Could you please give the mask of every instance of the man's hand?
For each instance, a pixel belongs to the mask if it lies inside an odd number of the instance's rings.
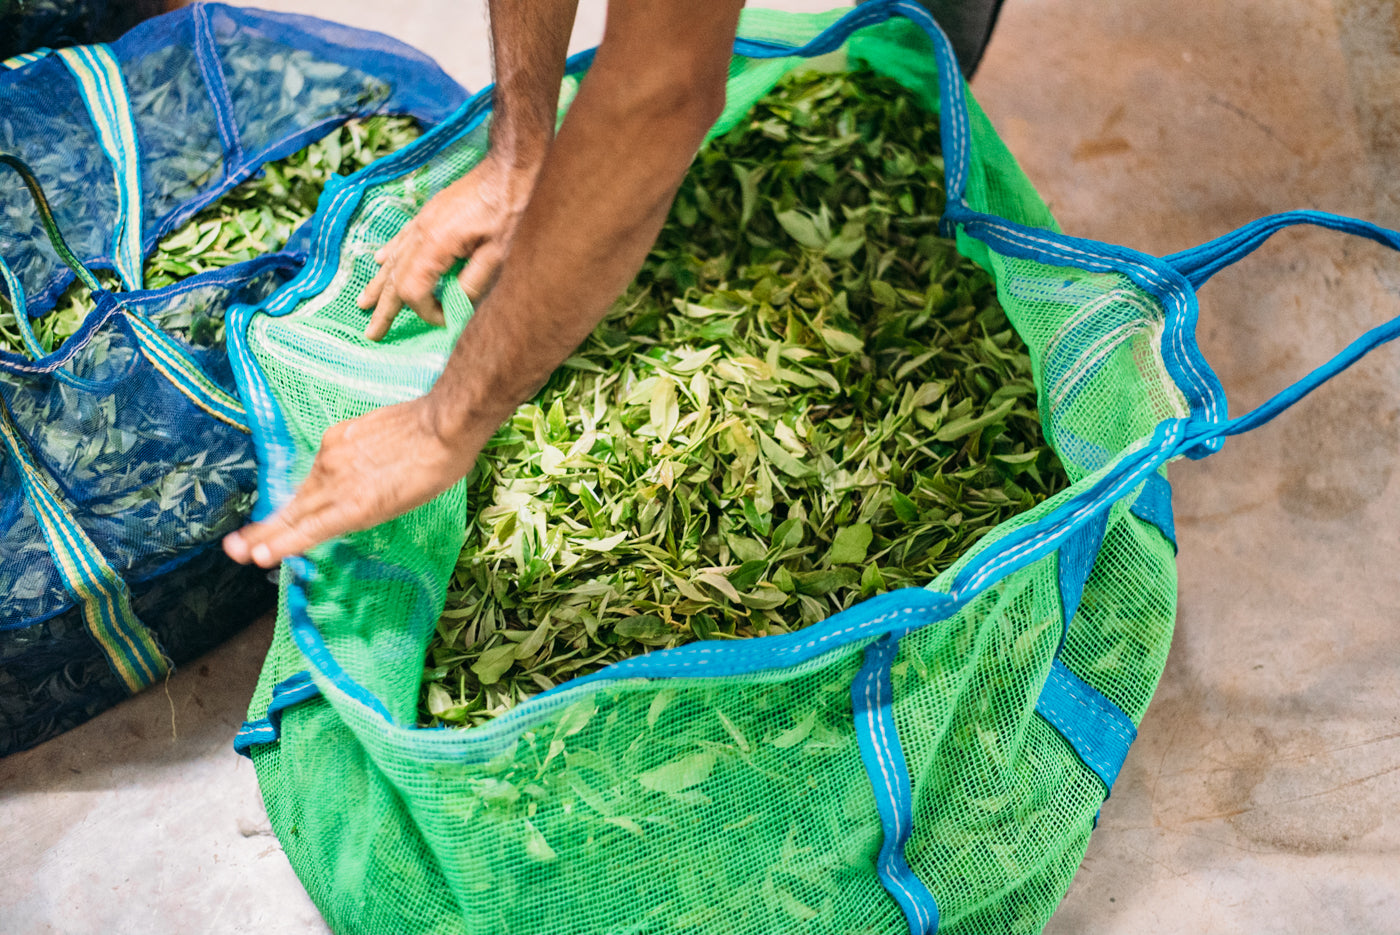
[[[503,261],[508,245],[528,202],[554,136],[561,79],[578,0],[490,0],[490,20],[495,80],[489,153],[474,170],[433,197],[421,212],[374,256],[382,268],[358,298],[361,309],[374,309],[365,335],[371,340],[381,340],[404,304],[412,308],[425,322],[442,325],[444,315],[434,291],[440,278],[461,258],[468,261],[458,279],[465,293],[475,303],[489,290]]]
[[[232,559],[245,564],[251,561],[264,568],[276,567],[285,557],[300,554],[312,546],[348,532],[373,527],[430,500],[468,473],[486,438],[446,439],[438,430],[431,396],[377,410],[359,418],[337,424],[326,431],[311,470],[291,501],[267,519],[230,534],[223,541],[224,550]]]
[[[401,231],[374,255],[381,268],[357,300],[362,309],[373,310],[365,336],[376,341],[384,337],[398,312],[406,305],[431,324],[444,324],[443,312],[434,290],[440,278],[459,259],[469,260],[457,279],[465,292],[475,303],[491,286],[505,254],[509,240],[528,203],[543,155],[523,161],[492,152],[475,169],[434,196]]]

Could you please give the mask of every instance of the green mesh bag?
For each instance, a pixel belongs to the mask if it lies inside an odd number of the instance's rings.
[[[631,659],[537,696],[483,726],[462,730],[414,728],[423,661],[466,530],[463,485],[397,520],[321,547],[284,565],[277,632],[237,748],[252,755],[272,824],[294,868],[334,931],[345,933],[588,933],[999,933],[1040,931],[1065,892],[1163,669],[1175,616],[1176,569],[1167,462],[1213,452],[1226,436],[1258,426],[1400,329],[1394,322],[1366,336],[1329,364],[1247,416],[1228,420],[1222,390],[1194,342],[1197,286],[1287,224],[1315,223],[1400,246],[1392,232],[1314,211],[1277,215],[1190,252],[1163,258],[1063,235],[966,89],[946,40],[920,5],[899,0],[816,17],[745,11],[719,134],[807,56],[867,65],[895,79],[941,120],[948,200],[943,230],[994,276],[1001,304],[1030,350],[1044,430],[1074,482],[1071,488],[998,528],[929,586],[885,593],[804,630],[746,641],[703,642]],[[489,92],[412,146],[327,190],[313,230],[316,246],[304,271],[265,303],[239,309],[229,327],[239,385],[255,424],[263,515],[285,501],[307,470],[328,425],[428,391],[471,309],[453,280],[445,283],[446,330],[401,315],[383,345],[367,343],[355,297],[376,269],[371,257],[432,195],[473,167],[486,149]],[[570,60],[566,93],[592,60],[587,53]]]

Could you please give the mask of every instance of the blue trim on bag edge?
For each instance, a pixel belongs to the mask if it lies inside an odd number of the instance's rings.
[[[204,4],[193,4],[191,16],[195,41],[195,56],[200,73],[206,87],[215,119],[215,123],[223,148],[224,176],[228,176],[230,158],[236,166],[242,161],[243,147],[236,120],[232,113],[233,105],[228,89],[226,77],[208,18],[208,10]]]
[[[1155,473],[1147,478],[1143,488],[1130,508],[1130,514],[1156,527],[1176,552],[1178,548],[1177,543],[1172,504],[1172,488],[1166,477],[1159,473]]]
[[[1063,648],[1071,623],[1081,601],[1084,589],[1102,544],[1107,529],[1108,511],[1102,511],[1067,539],[1057,552],[1057,573],[1061,604],[1062,624],[1060,639],[1056,654]]]
[[[321,692],[312,680],[309,671],[304,670],[276,684],[272,690],[272,695],[265,716],[256,720],[245,721],[235,737],[233,746],[236,753],[251,758],[251,746],[276,742],[280,737],[280,726],[282,713],[285,709],[320,696]]]

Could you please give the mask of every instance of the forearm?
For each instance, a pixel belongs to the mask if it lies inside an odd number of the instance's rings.
[[[577,0],[489,0],[489,14],[495,78],[491,136],[492,151],[514,164],[539,165],[555,131],[559,93],[570,34],[576,13]]]
[[[689,4],[685,1],[620,3],[615,0],[609,10],[608,34],[571,110],[545,160],[533,196],[515,234],[497,284],[466,327],[431,397],[442,431],[471,448],[483,442],[520,402],[527,400],[595,326],[640,267],[663,222],[677,188],[704,135],[723,107],[724,83],[740,3]]]

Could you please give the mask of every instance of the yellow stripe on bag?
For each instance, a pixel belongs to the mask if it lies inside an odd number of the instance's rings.
[[[117,269],[127,290],[141,289],[143,282],[142,211],[139,144],[126,87],[117,61],[109,46],[100,44],[59,49],[57,53],[77,82],[102,148],[113,168],[118,204],[111,248]]]
[[[54,50],[44,47],[31,52],[20,54],[0,62],[0,67],[10,70],[18,69],[30,63],[46,57]]]
[[[19,468],[26,499],[38,523],[66,589],[79,601],[87,628],[115,672],[132,694],[165,676],[171,667],[151,632],[136,617],[130,605],[130,594],[123,580],[49,490],[39,470],[31,462],[7,412],[0,407],[0,442]]]
[[[123,308],[137,338],[139,348],[148,361],[195,405],[213,417],[245,433],[251,433],[245,409],[239,400],[229,394],[207,377],[174,340],[138,312]]]

